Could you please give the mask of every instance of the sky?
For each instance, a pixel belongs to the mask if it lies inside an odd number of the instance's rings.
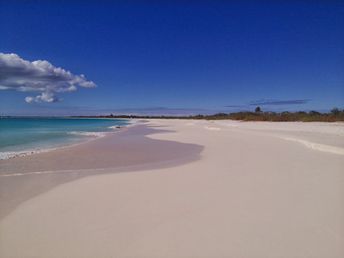
[[[265,111],[304,110],[327,111],[334,107],[344,108],[344,1],[338,1],[103,1],[0,1],[0,115],[77,115],[118,113],[187,114],[226,112],[253,110],[258,105]]]

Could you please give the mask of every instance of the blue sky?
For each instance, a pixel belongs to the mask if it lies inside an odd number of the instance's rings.
[[[40,97],[29,104],[24,100],[29,95],[34,100],[36,93],[20,91],[9,87],[0,91],[0,113],[5,114],[28,115],[105,114],[109,112],[130,113],[141,111],[145,113],[210,113],[219,111],[228,112],[240,110],[254,109],[256,103],[261,103],[263,110],[313,110],[326,111],[335,106],[344,108],[344,3],[339,1],[243,1],[166,1],[162,3],[155,1],[112,1],[69,1],[62,2],[8,1],[0,0],[0,52],[7,54],[14,53],[25,61],[45,60],[76,75],[83,74],[98,86],[93,88],[78,87],[76,91],[56,93],[56,101],[46,102]]]

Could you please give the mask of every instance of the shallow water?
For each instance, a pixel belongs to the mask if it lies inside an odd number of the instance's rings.
[[[123,126],[128,124],[128,120],[118,119],[105,119],[61,118],[0,118],[0,159],[4,159],[15,156],[19,154],[25,154],[31,152],[35,152],[47,149],[55,148],[83,141],[91,138],[103,136],[108,132],[113,131],[116,126]]]

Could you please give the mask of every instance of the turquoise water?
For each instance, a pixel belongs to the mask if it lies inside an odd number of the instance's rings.
[[[14,156],[15,153],[22,153],[26,151],[38,151],[43,149],[54,148],[80,142],[92,138],[98,137],[103,135],[107,132],[113,131],[116,126],[123,126],[128,124],[128,120],[118,119],[99,119],[59,118],[0,118],[0,159],[8,158],[10,156]]]

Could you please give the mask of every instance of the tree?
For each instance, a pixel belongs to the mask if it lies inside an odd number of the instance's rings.
[[[308,113],[311,115],[319,115],[322,113],[312,110]]]
[[[258,106],[255,108],[255,112],[258,113],[262,112],[261,108]]]
[[[332,114],[334,115],[338,115],[340,112],[341,111],[337,108],[333,108],[331,111]]]

